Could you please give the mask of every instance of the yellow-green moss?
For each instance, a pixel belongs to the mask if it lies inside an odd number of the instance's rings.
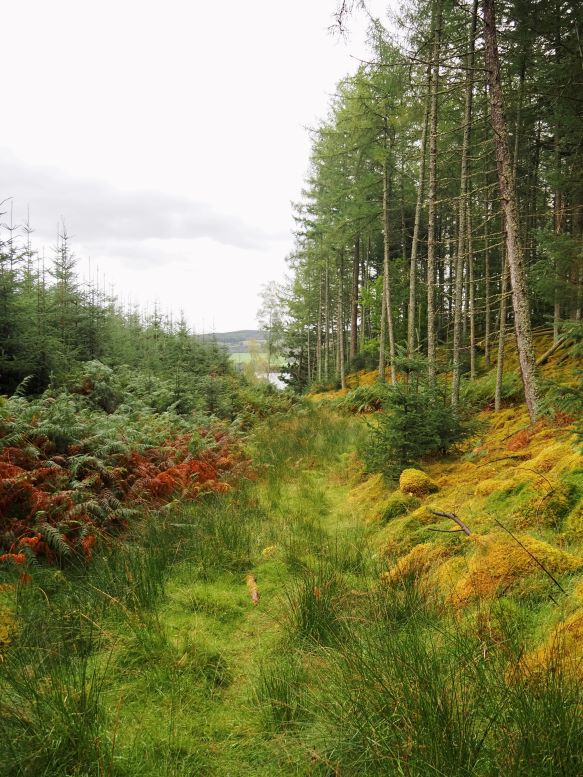
[[[363,482],[351,489],[348,498],[349,503],[355,514],[359,517],[367,521],[372,522],[380,521],[383,517],[386,505],[391,497],[383,477],[380,473],[369,477]]]
[[[427,474],[420,470],[411,468],[402,471],[399,482],[400,490],[404,493],[419,497],[427,495],[438,491],[439,487]]]
[[[431,508],[425,505],[418,508],[411,513],[411,517],[415,519],[424,525],[434,524],[441,519],[431,512]]]
[[[538,473],[546,473],[552,470],[558,472],[583,466],[583,456],[580,455],[569,442],[560,442],[544,447],[540,453],[529,462],[528,467]]]
[[[523,660],[523,664],[530,673],[544,672],[557,668],[583,680],[583,656],[581,648],[583,641],[583,609],[580,608],[552,629],[546,640],[536,649],[526,654]]]
[[[420,500],[411,494],[405,494],[397,490],[391,494],[385,504],[383,515],[383,520],[388,521],[412,511],[420,505]]]
[[[395,559],[407,553],[416,545],[424,541],[427,536],[426,530],[422,528],[417,520],[412,517],[413,513],[404,516],[396,518],[388,522],[385,526],[375,537],[374,544],[378,549],[380,554],[389,559]]]
[[[460,578],[451,593],[451,601],[457,605],[463,605],[475,597],[484,599],[491,598],[504,591],[518,581],[541,570],[530,554],[511,537],[504,534],[494,533],[486,536],[471,535],[470,540],[474,545],[474,552],[468,559],[467,573]],[[536,559],[551,573],[558,574],[576,570],[583,567],[583,558],[575,556],[527,535],[520,535],[519,540]]]
[[[4,654],[10,643],[16,627],[14,616],[10,610],[5,608],[0,608],[0,657]]]
[[[451,601],[451,593],[459,580],[467,570],[467,562],[464,556],[457,555],[443,559],[441,563],[435,565],[430,574],[430,583],[439,594],[447,601]]]
[[[583,537],[583,500],[579,500],[578,504],[573,508],[567,517],[565,524],[566,530],[571,534],[577,537]]]
[[[438,545],[431,543],[421,543],[414,546],[410,552],[398,559],[398,560],[390,570],[382,575],[382,579],[386,582],[394,582],[409,576],[420,577],[428,573],[435,564],[448,556],[450,552],[448,548],[444,545]]]
[[[521,528],[534,526],[543,527],[559,528],[564,518],[569,512],[571,505],[571,496],[570,489],[566,486],[562,486],[543,495],[538,495],[516,510],[513,514],[515,525]]]
[[[479,496],[488,496],[493,493],[500,491],[507,487],[507,482],[504,480],[493,478],[485,478],[477,483],[475,487],[474,493]]]

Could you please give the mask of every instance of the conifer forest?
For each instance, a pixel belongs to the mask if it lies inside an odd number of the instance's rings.
[[[330,33],[349,42],[356,19],[366,19],[368,52],[338,84],[309,134],[311,153],[302,194],[293,204],[294,241],[285,282],[266,282],[258,315],[262,336],[238,363],[219,336],[197,334],[185,314],[157,303],[145,307],[122,302],[114,286],[82,274],[74,243],[63,223],[53,247],[38,247],[32,221],[18,221],[10,192],[0,192],[0,647],[0,777],[581,777],[583,758],[583,6],[574,0],[406,0],[377,19],[366,0],[329,0]]]

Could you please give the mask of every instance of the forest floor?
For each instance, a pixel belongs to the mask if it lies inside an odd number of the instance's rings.
[[[484,415],[482,432],[463,452],[425,467],[438,491],[414,494],[387,486],[380,476],[365,476],[357,453],[367,432],[365,419],[309,403],[289,414],[269,419],[252,432],[246,444],[254,469],[226,493],[216,493],[148,515],[123,542],[103,546],[89,570],[34,568],[31,582],[0,591],[2,679],[0,714],[0,753],[8,775],[110,777],[240,777],[386,775],[579,775],[583,766],[583,740],[580,638],[583,634],[583,549],[580,513],[583,467],[568,429],[542,424],[526,433],[522,407]],[[471,525],[473,536],[445,533],[452,522],[435,516],[430,509],[454,510]]]

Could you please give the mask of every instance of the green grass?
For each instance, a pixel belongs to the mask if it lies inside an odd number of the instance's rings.
[[[406,775],[576,777],[583,766],[583,691],[555,664],[554,671],[534,675],[520,664],[550,606],[511,598],[453,617],[412,578],[392,586],[378,583],[382,562],[370,540],[376,529],[355,523],[348,506],[342,454],[355,448],[366,432],[364,423],[309,405],[256,428],[247,442],[259,475],[257,481],[242,481],[234,491],[145,516],[130,537],[100,547],[92,567],[31,568],[32,584],[19,586],[12,598],[16,624],[0,665],[0,761],[5,777],[226,777]],[[245,583],[249,572],[254,573],[262,600],[254,608]]]
[[[266,357],[264,353],[260,352],[258,354],[254,354],[249,351],[244,351],[242,352],[231,352],[229,355],[230,360],[235,364],[246,365],[250,363],[255,359],[261,361],[261,363],[266,363]],[[272,356],[271,361],[271,366],[274,371],[285,364],[285,358],[278,356]]]

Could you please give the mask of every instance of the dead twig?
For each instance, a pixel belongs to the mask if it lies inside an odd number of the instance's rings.
[[[512,532],[497,519],[495,518],[495,523],[514,539],[517,543],[528,555],[542,570],[557,586],[565,595],[567,593],[560,583],[552,574],[528,549]]]
[[[454,532],[459,531],[463,531],[467,536],[471,536],[471,531],[469,527],[457,516],[454,513],[441,511],[430,509],[431,513],[437,516],[451,519],[460,527],[459,530],[453,530]]]

